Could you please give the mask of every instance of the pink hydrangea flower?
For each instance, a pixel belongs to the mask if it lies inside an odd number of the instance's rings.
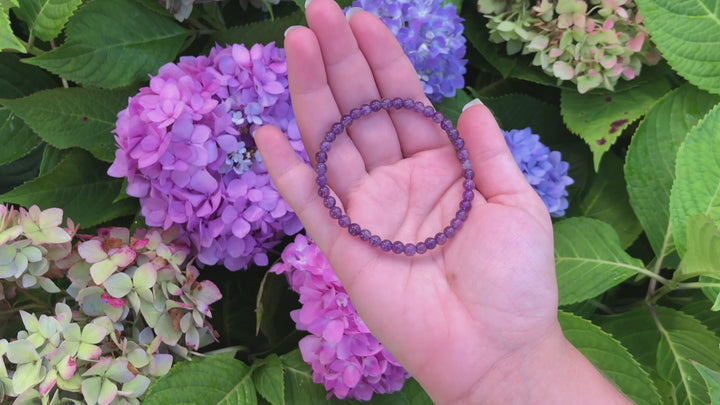
[[[182,57],[177,64],[169,63],[160,68],[157,76],[152,76],[148,87],[141,88],[138,94],[129,99],[128,107],[119,113],[115,131],[118,147],[114,162],[108,171],[109,176],[128,178],[127,194],[140,198],[141,210],[147,225],[168,228],[178,224],[196,250],[199,263],[210,265],[223,265],[232,271],[245,268],[251,264],[268,265],[267,250],[278,243],[283,236],[297,233],[303,226],[272,183],[255,145],[253,135],[261,125],[272,124],[287,134],[293,147],[301,158],[308,162],[290,103],[287,75],[287,67],[284,51],[271,45],[255,44],[249,49],[242,45],[213,48],[208,56]]]
[[[341,399],[348,397],[368,401],[374,393],[391,393],[401,389],[409,374],[372,334],[360,317],[326,258],[317,245],[300,233],[284,250],[281,257],[282,261],[271,268],[272,272],[286,275],[292,289],[300,295],[301,308],[292,312],[291,316],[299,330],[304,330],[311,333],[300,341],[299,346],[303,359],[310,364],[313,372],[313,381],[324,384],[329,396],[333,395]]]

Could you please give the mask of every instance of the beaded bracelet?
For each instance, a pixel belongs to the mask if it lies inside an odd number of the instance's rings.
[[[347,229],[351,236],[355,236],[375,247],[379,247],[382,251],[411,256],[424,253],[446,243],[460,229],[468,214],[474,194],[475,185],[473,180],[474,175],[468,155],[468,151],[464,148],[464,142],[450,120],[446,119],[431,106],[426,106],[421,102],[411,99],[391,98],[382,98],[352,109],[347,115],[342,116],[341,121],[333,124],[325,136],[315,157],[316,162],[315,171],[317,175],[316,182],[319,186],[318,194],[323,200],[324,206],[329,209],[330,216],[338,221],[339,226]],[[464,178],[462,200],[459,205],[459,209],[450,224],[434,236],[417,243],[404,243],[400,241],[393,242],[374,234],[351,220],[336,203],[335,199],[330,194],[330,190],[327,184],[327,161],[332,142],[355,120],[381,110],[404,109],[419,113],[439,124],[455,147],[457,156],[461,164]]]

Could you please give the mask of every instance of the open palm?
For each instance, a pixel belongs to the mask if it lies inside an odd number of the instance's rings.
[[[329,260],[364,321],[387,348],[437,398],[453,402],[466,396],[495,362],[559,330],[556,320],[557,294],[554,272],[551,223],[545,206],[518,169],[489,110],[477,104],[463,112],[457,125],[474,166],[476,188],[473,206],[461,230],[446,244],[424,254],[411,257],[386,253],[348,234],[331,218],[317,193],[314,170],[299,161],[283,134],[273,127],[263,127],[256,135],[258,145],[273,180]],[[463,190],[460,166],[452,145],[438,125],[414,112],[404,110],[380,111],[358,120],[334,141],[328,159],[328,185],[351,220],[389,241],[418,242],[441,231],[456,214]],[[391,33],[374,16],[363,12],[353,14],[350,25],[333,0],[313,0],[306,13],[310,29],[300,27],[288,33],[285,41],[293,106],[306,148],[312,158],[329,127],[352,108],[382,97],[412,98],[429,105],[415,71]]]

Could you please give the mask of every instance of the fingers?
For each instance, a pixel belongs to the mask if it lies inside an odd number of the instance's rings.
[[[306,18],[319,43],[328,83],[339,109],[343,114],[347,114],[351,109],[380,98],[371,69],[360,49],[344,15],[338,5],[333,1],[318,0],[310,5],[306,11]],[[386,112],[380,111],[355,122],[347,131],[354,144],[364,159],[366,169],[369,171],[377,167],[393,163],[403,158],[392,122]],[[377,147],[383,145],[382,149]]]
[[[357,12],[351,18],[350,25],[360,48],[372,72],[373,78],[382,97],[396,98],[410,98],[428,105],[432,105],[426,97],[417,73],[412,64],[405,54],[395,37],[377,17],[367,12]],[[419,119],[417,113],[402,109],[390,111],[390,115],[399,138],[403,154],[409,156],[421,151],[444,147],[448,145],[447,139],[438,125],[427,119]]]
[[[319,246],[329,246],[330,242],[338,238],[340,229],[328,213],[317,193],[318,188],[314,181],[315,175],[314,170],[301,161],[288,142],[286,135],[273,126],[264,126],[257,130],[254,137],[262,158],[275,185],[282,195],[298,216],[310,235],[315,239]]]
[[[285,39],[285,46],[288,63],[288,76],[293,108],[305,147],[311,160],[315,164],[314,157],[323,139],[333,123],[339,121],[341,115],[326,78],[319,45],[313,32],[305,28],[298,28],[288,33]],[[339,195],[344,196],[367,175],[363,158],[347,136],[341,135],[332,144],[332,149],[328,161],[328,181]]]
[[[535,193],[520,170],[508,147],[497,123],[489,110],[482,103],[468,107],[461,115],[458,122],[458,130],[465,143],[475,174],[475,182],[477,188],[487,201],[519,206],[526,203],[528,196],[532,198]]]

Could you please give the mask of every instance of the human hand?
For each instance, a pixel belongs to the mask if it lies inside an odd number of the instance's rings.
[[[457,124],[477,176],[474,203],[462,228],[447,244],[413,257],[386,253],[350,235],[331,218],[317,193],[314,170],[300,161],[282,133],[270,126],[256,132],[256,141],[274,182],[329,260],[365,323],[385,346],[439,403],[459,403],[474,400],[485,379],[498,362],[550,342],[565,342],[557,322],[557,290],[554,271],[552,225],[546,207],[519,170],[489,109],[476,103],[463,112]],[[363,227],[391,241],[418,242],[441,231],[455,215],[463,191],[461,169],[453,147],[437,124],[409,110],[374,113],[357,121],[333,142],[327,164],[329,185],[347,215]],[[302,27],[288,31],[285,41],[292,101],[298,125],[311,161],[329,127],[352,108],[382,97],[412,98],[430,106],[415,71],[392,34],[379,20],[367,12],[356,12],[348,22],[333,0],[313,0],[305,11],[310,29]]]

